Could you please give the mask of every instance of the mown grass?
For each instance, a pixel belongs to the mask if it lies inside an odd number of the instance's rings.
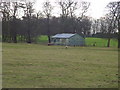
[[[21,43],[15,44],[3,43],[3,58],[2,62],[3,66],[3,88],[117,88],[118,86],[118,55],[117,48],[110,48],[90,47],[69,47],[66,50],[64,46],[48,46],[36,44],[19,44]]]
[[[46,35],[42,35],[38,38],[38,42],[47,42],[48,41],[48,37]]]
[[[92,38],[90,37],[85,39],[87,47],[88,46],[93,46],[93,45],[96,41],[96,46],[99,47],[106,47],[107,45],[108,39],[100,38]],[[117,39],[111,39],[110,43],[110,47],[117,47],[118,43]]]

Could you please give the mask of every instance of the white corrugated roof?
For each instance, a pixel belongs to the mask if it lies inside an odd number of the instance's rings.
[[[54,38],[69,38],[75,35],[76,34],[68,34],[62,33],[64,34],[57,34],[51,37]]]

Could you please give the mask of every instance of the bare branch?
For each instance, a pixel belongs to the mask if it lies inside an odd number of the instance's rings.
[[[62,0],[59,2],[58,3],[60,7],[62,12],[62,16],[66,16],[65,17],[69,16],[73,17],[74,13],[77,8],[77,2],[70,0],[66,0],[62,1]]]

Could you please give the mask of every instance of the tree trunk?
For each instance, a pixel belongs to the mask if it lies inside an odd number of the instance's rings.
[[[13,17],[13,27],[12,25],[13,33],[13,42],[16,43],[17,43],[17,37],[16,28],[17,30],[16,23],[16,17]]]
[[[111,38],[108,38],[107,48],[108,47],[110,47],[110,42]]]
[[[107,47],[110,47],[110,43],[111,37],[112,25],[111,27],[112,23],[112,20],[108,29],[108,38]]]
[[[27,30],[27,43],[31,43],[31,38],[30,25],[30,18],[28,18],[27,25],[28,23]]]
[[[13,40],[14,43],[17,43],[17,38],[16,33],[14,33]]]
[[[118,4],[118,18],[117,18],[117,22],[118,22],[118,48],[120,48],[120,2],[117,3]],[[120,49],[119,49],[120,50]]]
[[[31,43],[31,39],[30,30],[28,30],[28,38],[27,43]]]
[[[62,34],[64,32],[65,34],[66,31],[65,26],[66,28],[66,23],[65,23],[67,18],[64,16],[61,17],[61,23],[62,21],[61,26],[62,27],[60,27],[62,31],[61,30]]]
[[[48,43],[51,43],[50,34],[50,25],[49,20],[49,16],[48,14],[47,21],[47,33],[48,39]]]
[[[49,34],[48,37],[48,42],[51,43],[51,40]]]
[[[119,15],[118,22],[118,48],[120,48],[120,17]]]
[[[118,37],[118,48],[120,48],[120,32],[119,30]]]

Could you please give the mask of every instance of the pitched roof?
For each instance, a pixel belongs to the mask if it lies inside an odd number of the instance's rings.
[[[54,38],[69,38],[75,35],[76,34],[68,34],[62,33],[64,34],[57,34],[51,37]]]

